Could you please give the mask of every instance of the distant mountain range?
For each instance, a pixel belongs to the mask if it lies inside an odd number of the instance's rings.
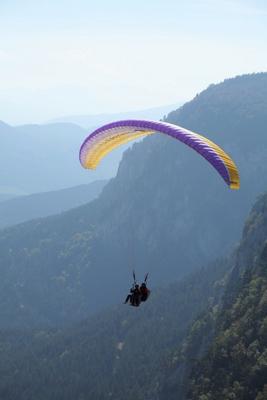
[[[60,119],[55,122],[42,125],[25,125],[12,127],[0,121],[0,192],[1,196],[19,195],[50,191],[92,182],[96,180],[109,179],[116,175],[119,163],[125,150],[133,144],[125,144],[108,155],[101,163],[96,171],[86,171],[80,166],[78,156],[80,147],[85,138],[98,126],[116,119],[133,118],[160,119],[174,107],[167,106],[138,112],[115,114],[103,114],[94,116],[68,117]]]
[[[112,154],[102,163],[96,171],[83,170],[79,162],[79,149],[81,144],[89,132],[76,125],[63,123],[43,125],[28,125],[16,127],[12,127],[4,123],[0,123],[0,167],[1,171],[0,180],[0,190],[1,196],[21,195],[58,190],[70,187],[89,183],[98,180],[107,179],[115,175],[117,170],[119,161],[123,152],[123,148],[119,149]]]
[[[89,202],[98,197],[107,181],[97,181],[90,184],[77,186],[72,188],[63,189],[58,191],[39,193],[26,196],[21,196],[0,202],[0,228],[18,224],[33,219],[46,217],[51,215],[58,214],[70,209]]]
[[[93,126],[97,126],[105,124],[115,120],[132,119],[149,119],[156,120],[163,119],[169,112],[179,108],[182,105],[177,103],[177,104],[168,105],[159,107],[152,108],[144,110],[140,110],[127,112],[115,113],[107,113],[92,115],[76,115],[63,117],[54,119],[47,122],[57,123],[55,122],[66,123],[73,123],[78,125],[86,129],[90,128]]]
[[[8,193],[2,194],[0,193],[0,202],[8,200],[12,198],[17,197],[11,194],[12,193]]]

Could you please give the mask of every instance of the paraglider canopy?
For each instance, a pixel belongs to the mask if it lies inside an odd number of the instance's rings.
[[[88,136],[83,143],[80,149],[80,162],[84,168],[95,169],[103,157],[117,147],[132,140],[145,136],[157,133],[165,134],[185,144],[193,149],[208,161],[217,171],[231,189],[239,189],[240,185],[238,170],[234,162],[229,155],[224,152],[220,147],[205,137],[181,127],[164,122],[143,120],[124,120],[113,122],[100,127]]]

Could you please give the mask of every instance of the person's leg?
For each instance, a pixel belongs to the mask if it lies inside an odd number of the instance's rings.
[[[132,306],[136,306],[136,299],[134,293],[131,297],[131,300],[130,301]]]
[[[134,300],[134,302],[135,306],[139,306],[140,304],[140,299],[139,295],[135,295]]]
[[[129,295],[127,296],[125,302],[124,301],[125,305],[131,298],[131,294],[127,294]]]

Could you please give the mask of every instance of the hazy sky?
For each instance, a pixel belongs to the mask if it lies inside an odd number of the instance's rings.
[[[128,111],[181,102],[189,99],[212,83],[240,74],[267,70],[267,0],[245,0],[102,0],[0,0],[0,119],[10,123],[38,122],[65,115]]]

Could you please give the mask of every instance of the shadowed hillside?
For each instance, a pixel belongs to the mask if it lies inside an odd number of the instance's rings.
[[[148,302],[137,309],[123,304],[109,309],[77,325],[61,330],[36,330],[32,332],[14,331],[0,332],[1,355],[0,362],[1,379],[0,384],[0,396],[2,400],[10,400],[18,397],[22,400],[60,399],[71,400],[75,398],[124,400],[126,392],[129,400],[141,400],[145,398],[158,399],[159,390],[164,382],[163,370],[169,363],[169,357],[183,339],[192,320],[200,312],[206,309],[211,299],[220,298],[223,287],[222,279],[228,263],[218,262],[198,272],[179,283],[174,284],[166,289],[153,292]]]
[[[0,179],[0,190],[1,194],[25,195],[42,192],[53,191],[88,183],[101,179],[106,179],[115,176],[123,149],[119,149],[109,156],[94,174],[84,170],[80,165],[78,155],[80,146],[84,139],[89,133],[88,129],[84,129],[76,125],[68,123],[58,123],[43,125],[27,125],[12,127],[0,121],[0,168],[1,172]]]
[[[147,302],[137,309],[121,304],[77,325],[60,330],[36,330],[32,332],[2,332],[0,336],[1,353],[0,364],[1,377],[0,388],[1,399],[10,400],[18,396],[22,400],[65,399],[81,398],[125,400],[125,392],[129,400],[141,400],[145,399],[164,400],[184,399],[209,400],[217,399],[266,400],[266,356],[267,346],[266,311],[267,277],[266,271],[267,205],[267,194],[257,201],[246,223],[240,245],[231,257],[212,264],[207,268],[196,271],[189,277],[164,289],[155,290]]]
[[[30,220],[60,213],[69,209],[80,206],[82,204],[88,203],[92,200],[98,197],[107,181],[101,180],[103,181],[97,181],[87,185],[82,185],[58,191],[39,193],[27,196],[20,196],[16,198],[1,202],[0,207],[0,228],[7,226],[15,225]]]
[[[243,400],[265,400],[267,392],[267,266],[267,195],[264,195],[255,205],[245,226],[243,237],[237,256],[236,266],[230,278],[221,310],[216,319],[216,325],[214,337],[207,355],[195,366],[191,375],[191,390],[188,398],[196,400],[201,397],[205,399],[215,398],[221,400],[231,397]]]
[[[224,294],[219,301],[215,298],[210,302],[209,307],[196,318],[185,338],[174,354],[171,362],[165,371],[164,383],[161,389],[160,400],[186,399],[191,400],[231,399],[246,400],[266,400],[266,370],[267,334],[266,324],[267,310],[267,259],[266,255],[267,231],[267,195],[265,194],[256,203],[252,209],[244,227],[242,239],[240,245],[232,256],[229,265],[234,266],[228,270]]]

